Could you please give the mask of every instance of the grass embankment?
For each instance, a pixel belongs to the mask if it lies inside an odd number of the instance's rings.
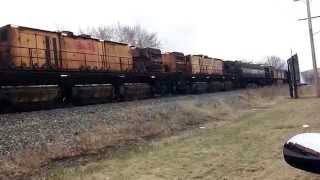
[[[225,114],[225,119],[220,116],[220,121],[225,122],[218,125],[213,121],[203,125],[204,128],[189,131],[186,133],[141,146],[140,148],[135,148],[128,152],[122,153],[115,153],[111,159],[94,162],[81,166],[69,168],[57,168],[50,171],[48,179],[55,180],[66,179],[95,179],[100,180],[111,179],[130,179],[134,180],[139,179],[151,180],[174,179],[264,179],[318,179],[319,177],[291,168],[283,161],[282,154],[282,145],[291,136],[305,131],[312,132],[319,132],[320,126],[320,103],[319,99],[305,98],[297,100],[281,99],[276,98],[269,93],[274,94],[274,90],[261,91],[257,93],[247,92],[251,95],[255,95],[257,97],[250,100],[252,105],[247,108],[243,107],[234,108],[235,105],[229,107],[229,113]],[[302,129],[303,124],[311,125],[309,129]],[[243,109],[243,111],[239,111],[235,109]]]

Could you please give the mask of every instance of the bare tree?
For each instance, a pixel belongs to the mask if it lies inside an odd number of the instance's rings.
[[[88,34],[96,38],[102,39],[105,40],[113,40],[113,39],[115,36],[115,29],[114,29],[111,27],[104,26],[100,26],[96,28],[91,27],[90,29],[89,27],[84,30],[80,29],[79,34]]]
[[[80,30],[81,35],[82,34],[88,34],[94,37],[101,39],[127,43],[133,46],[140,47],[145,47],[160,48],[161,44],[161,42],[158,37],[156,33],[151,33],[144,29],[142,26],[138,25],[131,26],[127,25],[122,25],[118,23],[117,25],[107,26],[103,26],[87,28],[86,30]]]
[[[60,24],[55,24],[55,30],[59,32],[63,31],[67,29],[64,25]]]
[[[263,64],[270,66],[271,66],[277,69],[286,69],[287,67],[286,61],[281,59],[280,57],[274,56],[268,56],[267,58],[266,56],[265,63]]]

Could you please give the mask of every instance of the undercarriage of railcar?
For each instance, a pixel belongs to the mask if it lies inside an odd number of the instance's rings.
[[[142,99],[146,98],[185,94],[198,94],[202,93],[224,91],[237,88],[236,78],[221,76],[191,75],[179,73],[156,73],[150,74],[128,73],[109,73],[87,72],[60,72],[38,71],[0,71],[0,106],[1,112],[24,111],[57,107],[61,107],[73,105],[82,105]]]

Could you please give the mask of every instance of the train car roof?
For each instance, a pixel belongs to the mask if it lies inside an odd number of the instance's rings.
[[[10,24],[0,27],[0,29],[7,28],[15,28],[23,30],[27,30],[43,32],[48,33],[55,33],[62,34],[66,32],[69,32],[73,34],[73,35],[68,37],[77,38],[88,39],[110,43],[122,45],[129,45],[126,43],[118,42],[106,40],[102,40],[97,38],[94,38],[90,36],[89,38],[89,36],[87,37],[82,34],[83,35],[75,35],[74,36],[73,32],[69,31],[53,31],[40,29],[36,28],[32,28],[23,26],[20,26]]]
[[[129,45],[126,43],[118,42],[106,40],[104,40],[104,42],[116,44],[121,45]]]
[[[184,53],[180,52],[173,51],[175,52],[169,52],[169,54],[172,54],[176,56],[184,56]]]

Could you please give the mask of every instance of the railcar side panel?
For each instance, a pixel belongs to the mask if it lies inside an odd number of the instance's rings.
[[[168,72],[174,73],[175,72],[181,72],[183,73],[187,71],[188,70],[186,57],[185,57],[183,53],[176,52],[172,52],[170,53],[166,53],[162,55],[162,60],[165,67],[165,71]]]
[[[201,73],[200,68],[200,62],[201,58],[200,56],[188,55],[187,57],[187,61],[189,69],[188,73],[189,72],[191,74],[196,75],[194,74],[199,74]]]
[[[162,56],[161,51],[160,49],[148,48],[132,48],[131,51],[133,57],[134,69],[136,72],[147,73],[161,73],[165,72],[165,68],[162,61]]]
[[[7,26],[9,33],[9,38],[8,46],[10,50],[9,55],[12,64],[11,68],[22,69],[29,69],[36,70],[40,69],[44,70],[53,69],[57,69],[59,66],[59,56],[60,48],[58,44],[59,40],[59,35],[56,33],[38,30],[28,29],[30,28],[17,27]]]
[[[265,78],[266,74],[265,75],[265,70],[263,69],[251,67],[241,67],[242,76],[245,77],[250,78],[248,77],[255,78]]]
[[[188,68],[187,66],[187,62],[186,58],[183,53],[179,53],[175,52],[173,54],[175,55],[176,63],[176,72],[186,72]]]
[[[131,72],[133,69],[133,61],[132,56],[130,52],[129,46],[126,44],[119,43],[107,41],[104,42],[105,54],[105,59],[103,64],[103,68],[109,71],[116,72]]]
[[[71,70],[97,70],[102,69],[102,60],[103,50],[103,46],[100,41],[93,39],[79,37],[71,36],[61,36],[61,43],[62,65],[62,69]]]
[[[176,72],[176,60],[174,55],[170,53],[167,53],[162,55],[162,60],[165,67],[165,71],[168,72]]]
[[[186,57],[189,64],[190,72],[192,74],[214,75],[224,75],[224,65],[222,60],[208,57],[200,55],[190,55]]]
[[[223,75],[223,61],[218,59],[215,59],[207,57],[202,57],[200,60],[200,70],[202,74],[213,75]]]

